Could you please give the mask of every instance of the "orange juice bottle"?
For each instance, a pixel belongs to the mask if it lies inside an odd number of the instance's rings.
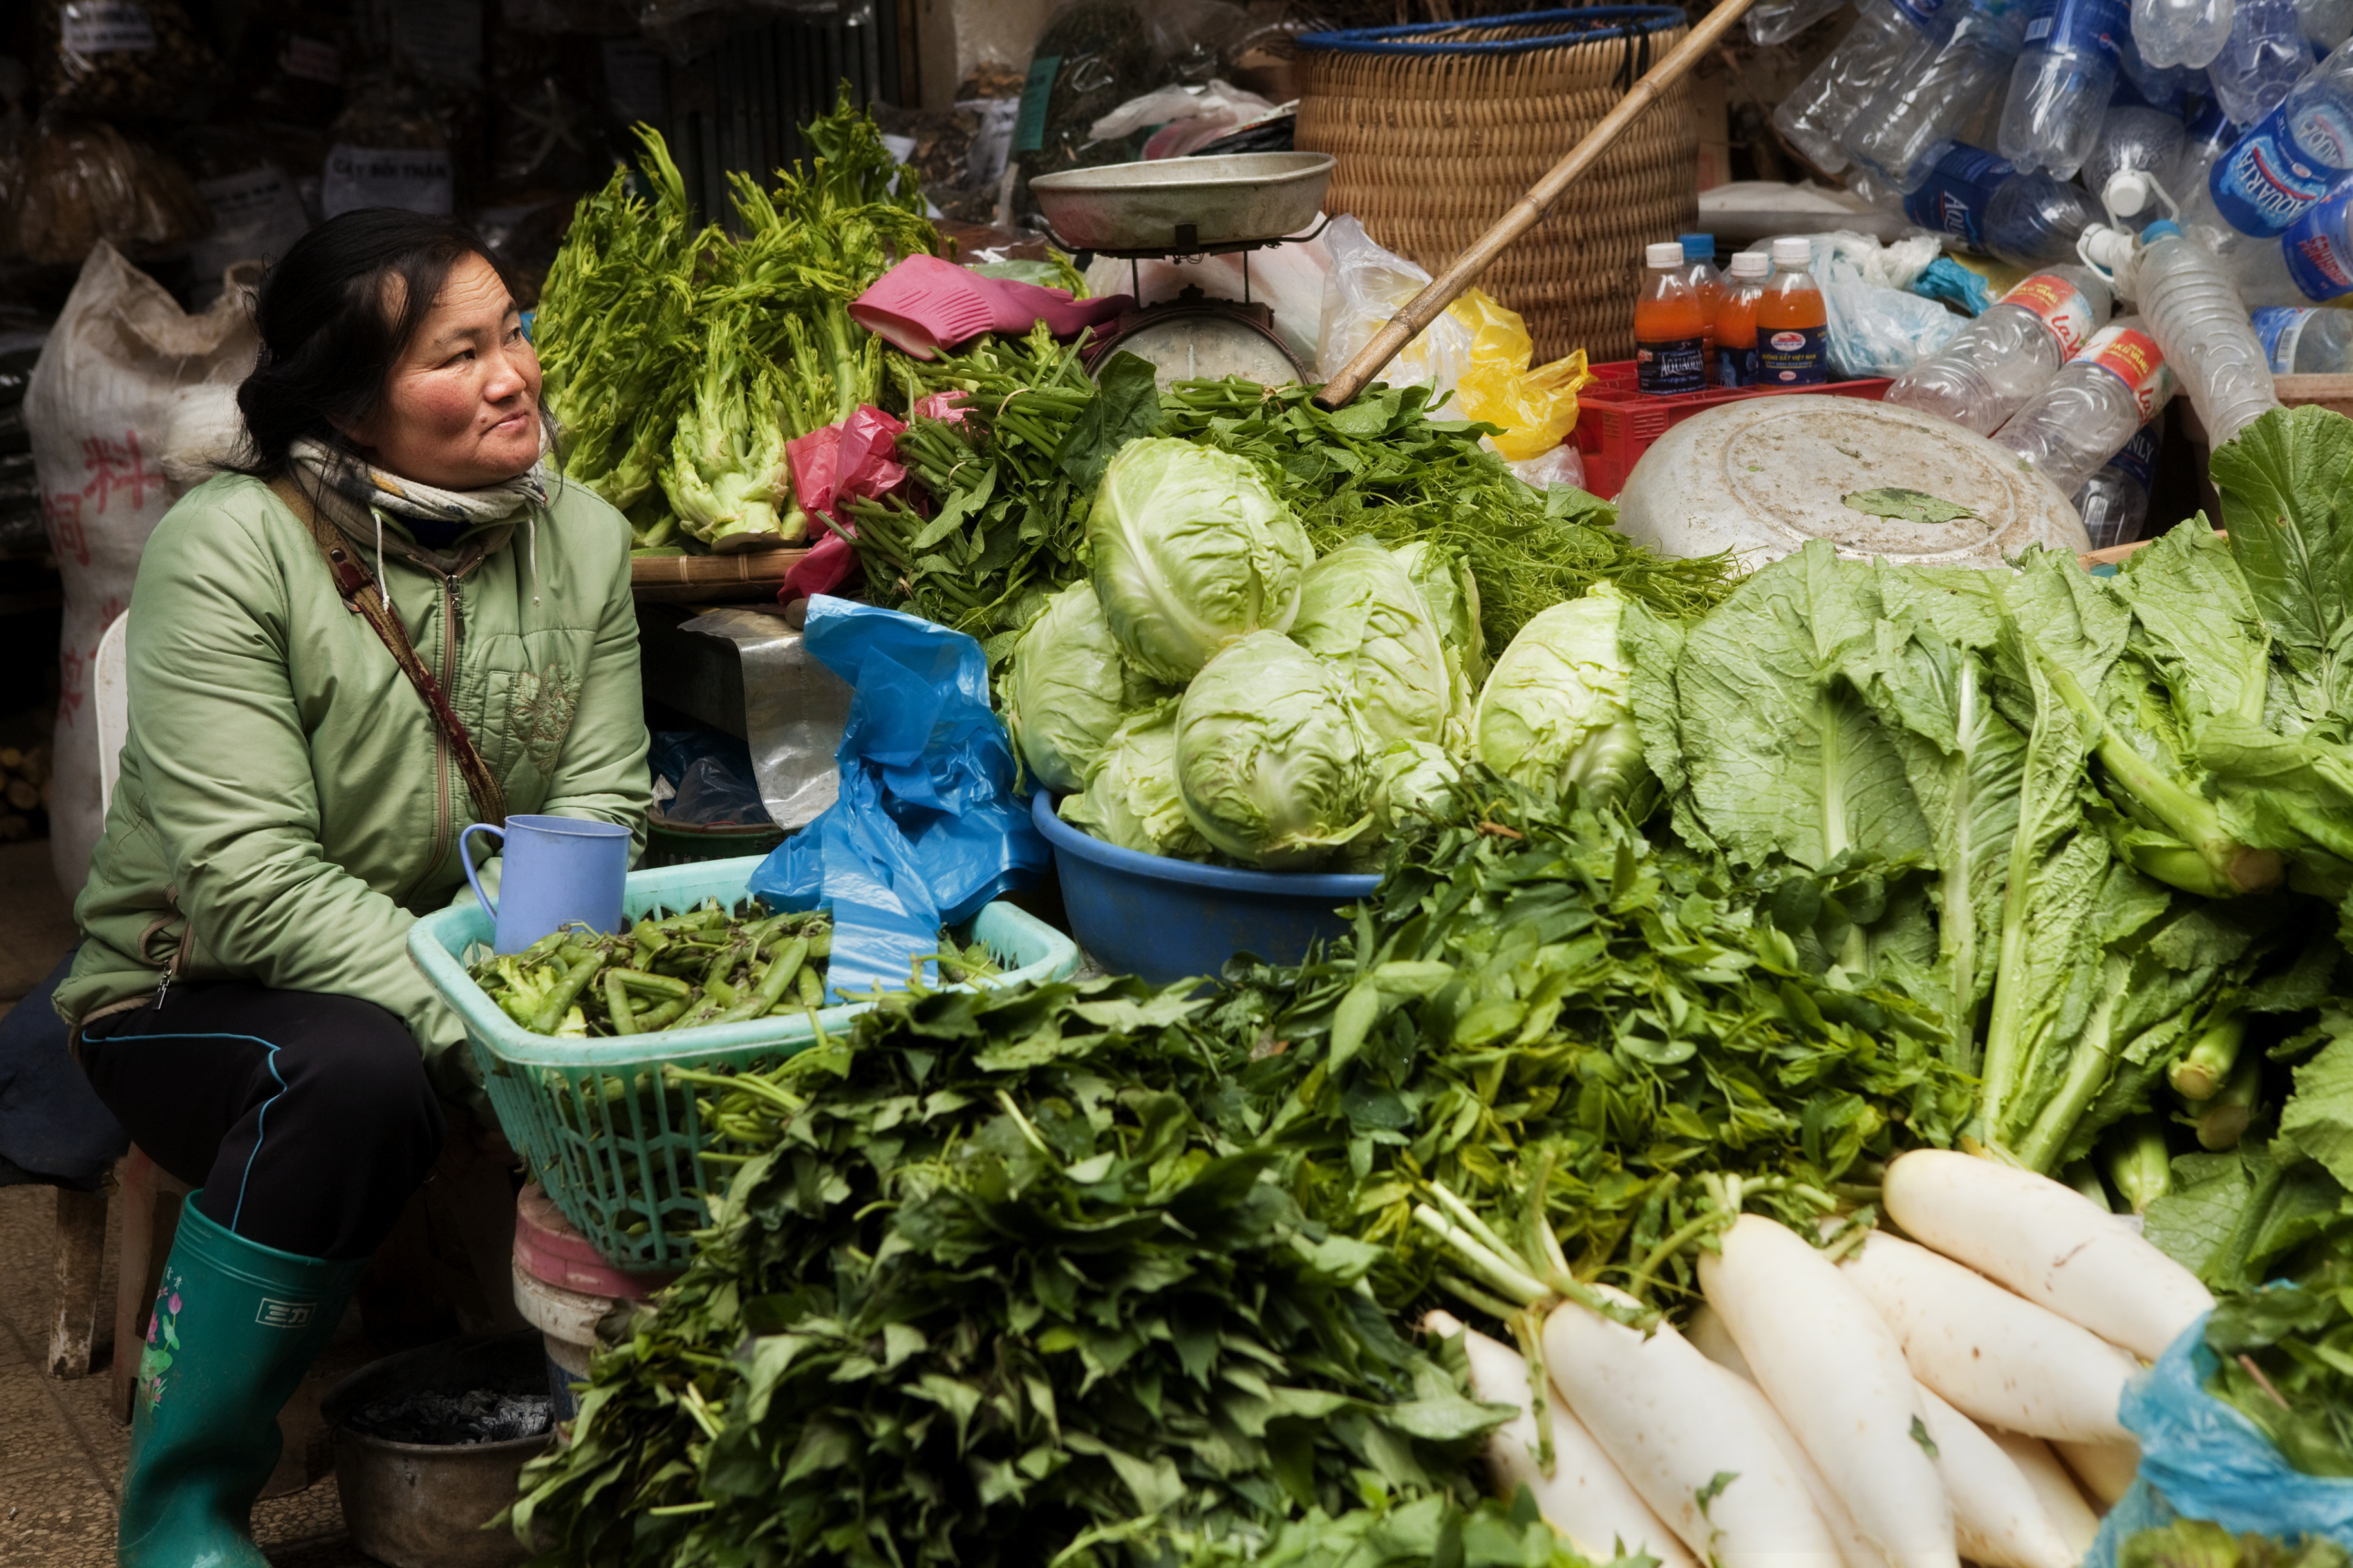
[[[1706,327],[1704,336],[1704,365],[1711,372],[1718,355],[1715,326],[1725,291],[1724,278],[1714,264],[1715,242],[1712,234],[1696,233],[1681,235],[1684,273],[1700,298]]]
[[[1826,307],[1818,285],[1810,276],[1810,244],[1799,236],[1774,239],[1771,253],[1774,273],[1756,304],[1758,384],[1769,386],[1817,385],[1828,381]]]
[[[1771,267],[1767,254],[1760,251],[1742,251],[1732,258],[1725,296],[1716,316],[1716,357],[1714,367],[1715,383],[1725,387],[1754,385],[1758,377],[1757,310]]]
[[[1646,251],[1646,274],[1634,310],[1638,389],[1646,395],[1669,395],[1704,391],[1705,384],[1704,353],[1708,322],[1700,300],[1684,273],[1683,247],[1676,240],[1650,245]]]

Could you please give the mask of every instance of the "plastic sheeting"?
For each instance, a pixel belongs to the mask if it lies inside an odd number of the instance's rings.
[[[904,990],[923,956],[938,952],[941,928],[965,921],[997,894],[1034,879],[1050,862],[1050,852],[1015,793],[1016,765],[1009,738],[990,708],[986,658],[974,638],[911,616],[828,596],[812,598],[803,635],[807,652],[854,689],[838,754],[840,795],[828,810],[769,857],[751,878],[750,889],[776,909],[829,908],[835,923],[828,984],[828,1001],[882,988]]]
[[[2231,1531],[2286,1538],[2314,1534],[2353,1548],[2353,1479],[2313,1476],[2293,1469],[2251,1421],[2204,1390],[2218,1363],[2204,1340],[2205,1316],[2171,1343],[2160,1359],[2129,1381],[2119,1407],[2120,1420],[2139,1440],[2143,1454],[2135,1485],[2107,1516],[2083,1568],[2116,1568],[2122,1547],[2136,1533],[2184,1518],[2213,1521]]]

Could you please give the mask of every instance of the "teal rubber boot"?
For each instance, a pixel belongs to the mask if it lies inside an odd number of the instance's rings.
[[[162,1279],[136,1383],[132,1441],[120,1515],[117,1560],[122,1568],[268,1568],[249,1532],[250,1510],[281,1454],[277,1417],[338,1322],[365,1264],[332,1262],[282,1252],[235,1236],[201,1213],[190,1194]]]

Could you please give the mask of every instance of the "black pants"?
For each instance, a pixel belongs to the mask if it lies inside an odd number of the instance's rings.
[[[82,1034],[80,1059],[96,1091],[139,1147],[166,1172],[203,1191],[196,1204],[208,1217],[240,1237],[297,1255],[339,1260],[364,1258],[389,1234],[408,1197],[427,1175],[443,1145],[444,1120],[413,1037],[401,1020],[372,1003],[340,995],[272,990],[248,982],[172,987],[163,1004],[95,1020]]]

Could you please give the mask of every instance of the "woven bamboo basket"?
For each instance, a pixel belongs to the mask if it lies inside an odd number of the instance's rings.
[[[1298,39],[1296,147],[1336,156],[1325,210],[1356,216],[1375,241],[1436,273],[1486,230],[1612,109],[1637,79],[1685,36],[1684,13],[1668,5],[1617,5],[1535,12],[1472,21],[1314,34]],[[1697,133],[1686,78],[1636,120],[1536,227],[1504,251],[1477,285],[1525,317],[1539,364],[1583,347],[1596,362],[1632,356],[1632,316],[1646,243],[1672,239],[1696,222]]]

